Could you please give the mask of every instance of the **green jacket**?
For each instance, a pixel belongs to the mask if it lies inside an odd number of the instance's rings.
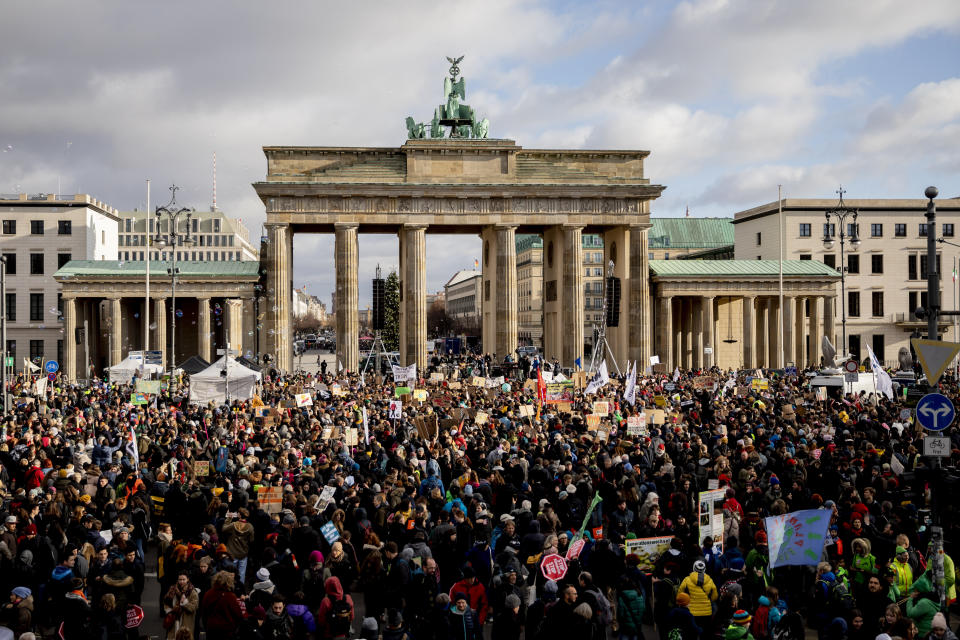
[[[755,640],[749,630],[749,626],[747,625],[731,624],[726,630],[724,636],[724,640]]]
[[[620,592],[617,602],[617,620],[622,633],[629,635],[637,635],[642,629],[642,620],[645,610],[645,603],[643,598],[637,590],[633,589],[626,589]]]
[[[906,607],[907,616],[911,618],[916,624],[919,632],[917,636],[924,638],[929,634],[933,617],[939,610],[939,604],[925,597],[917,597],[907,600]]]

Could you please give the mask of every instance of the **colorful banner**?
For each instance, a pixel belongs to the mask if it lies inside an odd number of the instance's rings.
[[[546,385],[546,403],[574,402],[574,384],[571,380],[559,383],[550,383]]]
[[[667,552],[670,548],[674,536],[665,536],[663,537],[625,539],[625,555],[635,554],[640,559],[639,568],[646,571],[653,571],[655,564],[662,554]]]
[[[814,509],[792,512],[784,515],[765,518],[765,523],[768,539],[769,568],[792,565],[815,565],[820,561],[832,512],[826,509]]]
[[[698,376],[693,379],[693,388],[696,390],[703,390],[712,391],[717,383],[716,377],[707,375],[708,376]]]
[[[136,381],[136,391],[139,392],[156,395],[160,393],[160,380],[143,380],[141,379]]]

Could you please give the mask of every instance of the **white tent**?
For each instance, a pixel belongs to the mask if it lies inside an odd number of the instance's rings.
[[[190,376],[190,402],[202,405],[212,401],[218,403],[225,403],[228,395],[231,401],[236,399],[245,400],[252,398],[255,393],[256,384],[261,378],[261,374],[246,367],[233,358],[227,356],[223,356],[204,370]]]
[[[149,364],[143,365],[140,358],[132,357],[128,357],[116,365],[108,368],[109,377],[112,382],[123,384],[130,383],[135,376],[145,377],[162,374],[163,370],[161,366],[156,364]]]

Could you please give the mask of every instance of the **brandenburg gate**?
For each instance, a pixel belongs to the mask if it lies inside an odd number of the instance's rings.
[[[606,265],[611,259],[622,286],[621,323],[606,334],[617,360],[646,360],[651,335],[647,246],[650,204],[664,189],[643,177],[647,151],[524,149],[513,140],[487,138],[488,121],[475,119],[472,108],[462,103],[466,91],[455,60],[449,77],[444,79],[444,103],[437,108],[429,125],[407,119],[407,142],[398,148],[267,146],[267,178],[253,185],[266,208],[268,245],[262,259],[268,271],[267,343],[279,369],[292,369],[292,292],[293,238],[296,233],[335,233],[337,357],[349,371],[358,368],[358,241],[364,233],[397,233],[399,243],[400,311],[400,362],[426,367],[426,233],[477,234],[482,238],[482,349],[501,358],[517,349],[518,305],[515,233],[540,233],[544,238],[543,313],[545,356],[558,358],[567,367],[583,356],[584,328],[582,233],[603,234]]]

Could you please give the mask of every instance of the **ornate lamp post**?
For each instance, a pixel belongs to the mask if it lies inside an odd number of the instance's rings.
[[[160,251],[169,245],[170,251],[170,265],[167,269],[167,273],[171,276],[171,305],[170,314],[171,320],[170,343],[170,377],[173,378],[175,367],[176,304],[176,283],[179,270],[176,266],[177,260],[177,248],[184,246],[194,246],[195,240],[191,234],[191,222],[194,209],[186,207],[178,207],[175,201],[175,193],[180,188],[173,184],[170,188],[171,194],[171,201],[166,205],[156,207],[156,235],[153,242]],[[178,223],[184,213],[186,218],[186,231],[181,231]],[[168,228],[166,233],[161,232],[161,222],[165,216],[168,221]]]
[[[847,208],[843,200],[844,191],[842,185],[837,192],[839,196],[839,202],[837,208],[825,211],[825,221],[823,244],[826,251],[832,250],[834,246],[834,235],[831,231],[831,219],[836,220],[836,224],[840,229],[839,237],[840,243],[840,266],[841,280],[842,328],[843,341],[842,354],[847,355],[849,348],[847,343],[846,322],[847,317],[846,310],[845,275],[848,269],[845,258],[845,241],[849,238],[851,247],[854,251],[860,247],[860,240],[856,221],[858,217],[858,210]],[[849,236],[847,233],[845,225],[848,218],[851,219]]]

